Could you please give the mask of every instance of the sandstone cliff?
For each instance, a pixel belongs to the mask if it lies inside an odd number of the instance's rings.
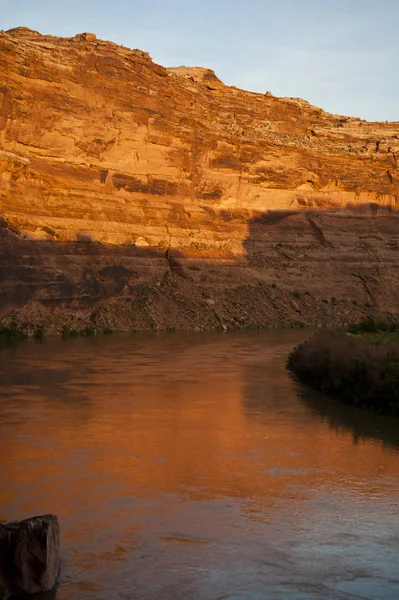
[[[92,34],[80,34],[72,38],[45,37],[24,27],[0,33],[0,317],[46,325],[52,331],[63,325],[129,328],[202,328],[301,323],[339,323],[377,312],[399,313],[399,198],[397,162],[399,155],[399,123],[369,123],[357,118],[331,115],[303,100],[251,93],[225,86],[212,71],[202,68],[164,68],[154,63],[147,53],[99,40]]]

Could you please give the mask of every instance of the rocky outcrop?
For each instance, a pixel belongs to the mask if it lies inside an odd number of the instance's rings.
[[[154,63],[146,52],[124,48],[85,32],[70,38],[43,36],[24,27],[0,33],[0,212],[3,217],[0,253],[0,317],[45,324],[53,331],[57,324],[51,320],[55,310],[58,324],[116,326],[123,328],[208,327],[276,324],[284,322],[323,323],[351,320],[370,310],[396,313],[399,309],[399,240],[397,159],[399,151],[399,123],[369,123],[357,118],[332,115],[301,100],[247,92],[224,85],[210,69],[181,67],[166,69]]]
[[[58,519],[53,515],[45,515],[30,518],[20,522],[13,522],[0,524],[0,598],[5,599],[17,594],[34,594],[51,590],[55,585],[60,563],[59,554],[59,526]]]

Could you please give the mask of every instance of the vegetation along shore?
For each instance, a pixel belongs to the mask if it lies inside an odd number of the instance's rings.
[[[352,325],[345,331],[328,331],[318,332],[307,341],[295,348],[288,358],[287,366],[299,380],[348,404],[371,409],[383,413],[399,416],[399,327],[397,323],[378,322],[371,320],[367,320],[357,325]]]

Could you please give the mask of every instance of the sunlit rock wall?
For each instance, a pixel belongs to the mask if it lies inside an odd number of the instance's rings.
[[[3,219],[2,242],[0,250],[0,314],[6,315],[14,308],[63,305],[76,301],[79,307],[137,295],[137,286],[156,286],[167,277],[174,291],[189,285],[191,297],[216,296],[241,286],[278,285],[283,295],[297,292],[325,300],[333,296],[347,302],[367,304],[379,311],[398,311],[399,207],[397,161],[399,154],[399,123],[370,123],[354,118],[331,115],[301,100],[252,93],[225,86],[212,71],[202,68],[164,68],[152,62],[149,54],[96,39],[91,33],[68,38],[45,37],[24,27],[0,33],[0,213]],[[307,312],[294,297],[298,310],[288,302],[284,312],[293,318]],[[311,306],[305,321],[320,321]]]

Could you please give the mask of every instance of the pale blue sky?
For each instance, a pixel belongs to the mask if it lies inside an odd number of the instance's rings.
[[[331,112],[375,120],[399,120],[399,0],[106,0],[0,0],[0,28],[4,30],[20,25],[55,35],[70,36],[83,31],[95,32],[98,37],[150,52],[155,61],[165,66],[191,65],[213,68],[224,83],[259,92],[271,91],[274,95],[301,97]]]

